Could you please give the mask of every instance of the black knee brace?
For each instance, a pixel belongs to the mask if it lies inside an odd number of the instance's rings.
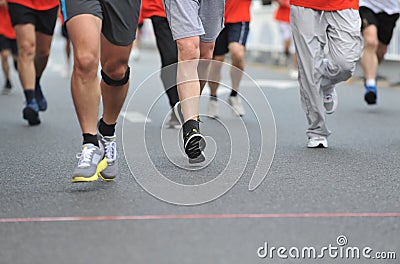
[[[107,75],[106,74],[102,69],[101,71],[101,75],[103,80],[107,85],[114,86],[122,86],[128,83],[130,75],[130,68],[128,65],[127,71],[126,69],[125,76],[120,80],[115,80],[111,78]]]

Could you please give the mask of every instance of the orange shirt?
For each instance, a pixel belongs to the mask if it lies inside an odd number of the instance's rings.
[[[250,22],[251,17],[250,16],[250,8],[251,0],[226,0],[225,9],[225,24],[228,23],[246,22]]]
[[[32,9],[41,11],[44,10],[48,10],[55,7],[59,5],[59,0],[8,0],[9,3],[13,3],[22,5]]]
[[[290,0],[282,0],[280,4],[275,13],[275,19],[278,21],[283,22],[290,23]]]
[[[162,0],[142,0],[142,3],[140,15],[143,19],[149,18],[153,16],[167,17],[166,16],[164,9],[164,6]]]
[[[317,10],[332,11],[347,9],[357,9],[357,11],[359,7],[358,0],[290,0],[290,4],[293,5],[298,6],[315,9]]]
[[[15,31],[14,30],[12,26],[10,17],[6,6],[1,6],[0,9],[0,35],[2,35],[9,39],[16,39]]]

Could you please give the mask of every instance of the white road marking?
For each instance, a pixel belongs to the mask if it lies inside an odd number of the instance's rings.
[[[142,114],[143,113],[132,111],[128,111],[126,112],[121,112],[120,115],[128,121],[132,123],[150,123],[152,122],[151,119]]]

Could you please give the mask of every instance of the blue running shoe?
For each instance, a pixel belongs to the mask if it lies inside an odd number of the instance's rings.
[[[39,107],[39,111],[46,111],[47,109],[47,101],[43,94],[40,83],[35,88],[35,98]]]
[[[39,125],[41,121],[40,122],[39,115],[39,107],[35,99],[34,98],[31,102],[27,103],[23,110],[23,118],[28,121],[29,125],[33,126],[35,125]]]
[[[373,105],[377,103],[377,90],[376,86],[366,86],[366,92],[364,96],[364,98],[368,105]]]

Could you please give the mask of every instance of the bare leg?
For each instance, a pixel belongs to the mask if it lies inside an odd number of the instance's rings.
[[[217,90],[219,86],[219,83],[221,78],[221,74],[222,62],[224,62],[225,58],[225,56],[223,55],[221,56],[214,56],[213,59],[217,62],[213,62],[211,66],[210,75],[208,84],[210,88],[211,97],[212,96],[216,96],[217,94]]]
[[[232,66],[230,74],[231,72],[232,89],[236,91],[236,93],[239,89],[239,85],[243,75],[244,65],[244,61],[245,47],[237,42],[233,42],[229,44],[229,50],[231,55],[232,61]]]
[[[18,50],[19,54],[18,59],[18,69],[20,81],[22,86],[24,90],[34,90],[35,86],[36,73],[34,61],[36,46],[36,38],[35,29],[34,25],[30,24],[15,25],[15,30],[17,38]]]
[[[71,87],[72,95],[76,111],[82,132],[95,135],[97,131],[98,110],[100,98],[100,86],[97,74],[100,50],[100,43],[101,21],[99,18],[92,15],[85,14],[76,16],[70,19],[67,24],[68,31],[74,50],[74,66],[71,81]]]
[[[47,35],[40,32],[36,32],[36,53],[34,63],[35,61],[36,76],[34,77],[40,77],[42,74],[47,64],[50,52],[51,45],[52,41],[52,37],[51,35]]]
[[[9,80],[9,76],[10,66],[9,68],[8,58],[10,54],[10,51],[5,49],[1,51],[1,58],[3,73],[6,80]]]
[[[125,46],[118,46],[111,43],[103,36],[101,38],[101,59],[102,69],[112,80],[122,80],[125,76],[128,66],[128,62],[131,49],[131,45]],[[104,110],[103,117],[103,121],[107,124],[115,124],[119,115],[127,94],[129,86],[129,82],[121,86],[111,86],[107,84],[102,79],[101,84],[102,97]]]
[[[200,84],[198,80],[199,79],[197,71],[198,61],[197,61],[200,57],[200,40],[198,36],[180,39],[177,40],[178,54],[178,60],[177,83],[178,93],[181,103],[182,111],[185,123],[188,119],[197,120],[198,110],[198,103],[200,92]]]
[[[369,25],[363,30],[364,44],[364,49],[361,61],[365,79],[375,79],[376,77],[378,65],[378,58],[377,53],[378,47],[377,28],[375,25]]]

